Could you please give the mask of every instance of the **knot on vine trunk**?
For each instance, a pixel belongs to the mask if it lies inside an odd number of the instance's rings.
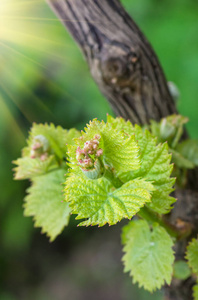
[[[105,83],[108,84],[112,85],[116,85],[116,87],[124,88],[125,86],[132,87],[133,85],[133,91],[136,84],[136,79],[140,80],[141,75],[137,77],[138,67],[139,62],[138,59],[138,55],[134,52],[126,52],[122,51],[118,51],[118,55],[112,57],[111,55],[111,51],[107,54],[105,55],[101,53],[100,66],[102,77]]]
[[[114,83],[113,81],[117,81],[119,79],[126,77],[127,69],[127,61],[126,57],[115,57],[113,58],[109,58],[101,61],[101,69],[103,76],[103,77],[106,81]]]

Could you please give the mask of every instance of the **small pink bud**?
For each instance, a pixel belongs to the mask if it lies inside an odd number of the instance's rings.
[[[84,159],[85,155],[84,150],[82,150],[79,146],[76,151],[76,159],[79,160]]]
[[[84,159],[85,155],[84,157],[84,154],[77,154],[76,157],[77,160],[81,160]]]
[[[102,155],[103,153],[103,149],[99,149],[96,153],[96,157],[97,155],[98,157]]]
[[[42,154],[40,158],[41,161],[43,161],[47,159],[48,155],[47,153],[43,154]]]
[[[102,137],[98,134],[96,134],[94,138],[98,140]]]
[[[91,158],[87,158],[89,159],[84,159],[83,163],[85,166],[86,167],[92,167],[93,166],[93,162]]]
[[[33,150],[36,150],[42,147],[41,143],[37,142],[38,143],[35,143],[32,147]]]
[[[79,154],[83,153],[83,151],[78,145],[77,151],[76,149],[76,153],[80,153]]]
[[[36,151],[32,150],[30,152],[30,157],[32,158],[36,158],[35,152]]]
[[[99,142],[96,138],[94,141],[93,139],[93,144],[97,144],[98,146]]]

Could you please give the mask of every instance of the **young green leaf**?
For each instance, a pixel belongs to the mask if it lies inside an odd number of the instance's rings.
[[[79,224],[82,226],[95,225],[102,226],[106,224],[112,225],[124,218],[130,218],[135,215],[144,204],[150,201],[151,195],[150,193],[153,189],[152,184],[141,179],[135,179],[124,184],[121,188],[115,189],[113,185],[104,177],[96,180],[90,180],[80,176],[73,175],[67,178],[65,192],[67,202],[69,202],[73,213],[78,215],[76,219],[88,218],[89,219]]]
[[[140,148],[140,154],[141,166],[138,170],[126,172],[120,172],[118,175],[120,179],[124,182],[126,182],[135,178],[140,177],[145,178],[153,182],[153,186],[157,189],[153,192],[151,201],[149,204],[150,207],[158,213],[163,214],[168,213],[171,209],[173,203],[177,200],[169,195],[173,190],[173,186],[176,178],[169,178],[173,168],[173,165],[170,165],[171,156],[168,152],[168,147],[166,143],[158,145],[156,145],[156,138],[154,138],[148,130],[143,130],[140,126],[136,125],[133,127],[130,122],[120,118],[113,119],[115,118],[108,116],[108,122],[112,125],[114,129],[124,132],[129,135],[135,134],[135,138]],[[179,125],[187,119],[184,120],[179,117],[178,122]],[[171,118],[171,122],[173,121]]]
[[[186,259],[188,260],[188,263],[191,268],[194,274],[198,275],[198,239],[192,239],[192,240],[187,247]]]
[[[198,300],[198,282],[197,284],[193,286],[193,296],[194,300]]]
[[[178,279],[182,280],[186,280],[187,278],[191,276],[191,271],[186,261],[182,260],[181,260],[174,262],[174,269],[173,276]]]
[[[112,116],[108,115],[107,118],[107,123],[110,123],[113,129],[117,129],[116,130],[124,132],[126,134],[130,135],[134,135],[135,132],[133,131],[135,130],[132,124],[129,120],[127,121],[125,120],[121,117],[113,118]]]
[[[170,148],[169,149],[169,150],[172,155],[172,162],[179,168],[186,168],[191,169],[195,167],[194,163],[188,159],[186,158],[179,152]]]
[[[34,177],[45,173],[60,165],[63,159],[66,155],[67,148],[66,143],[73,144],[73,138],[78,137],[81,133],[74,129],[69,130],[65,130],[59,126],[57,128],[53,124],[47,125],[49,124],[33,124],[33,128],[32,126],[29,137],[27,143],[29,145],[22,150],[22,157],[12,162],[18,166],[14,168],[15,174],[15,179],[25,179]]]
[[[27,190],[28,194],[25,199],[25,203],[24,206],[25,210],[24,212],[25,216],[33,216],[35,223],[35,227],[41,227],[43,233],[45,233],[50,237],[50,241],[53,241],[63,230],[64,226],[68,225],[69,219],[70,211],[69,207],[67,203],[63,202],[64,198],[62,191],[62,187],[61,183],[64,183],[64,178],[65,170],[59,169],[60,170],[52,171],[45,175],[39,176],[34,178],[32,186]]]
[[[50,154],[54,153],[59,159],[62,159],[66,154],[67,148],[66,144],[73,144],[73,138],[80,136],[80,132],[75,129],[66,130],[64,129],[60,126],[55,127],[52,123],[50,125],[46,124],[38,124],[34,123],[32,128],[31,129],[29,137],[27,143],[28,141],[28,146],[22,150],[22,156],[30,156],[31,152],[31,148],[35,137],[40,136],[40,135],[44,137],[48,140],[50,148]]]
[[[182,142],[177,146],[176,151],[177,151],[185,158],[192,163],[193,167],[198,166],[198,140],[195,140],[189,139]]]
[[[17,180],[28,179],[33,177],[47,173],[50,170],[57,167],[58,165],[54,155],[52,155],[47,158],[47,159],[43,161],[38,158],[33,159],[29,157],[26,157],[20,158],[15,161],[12,162],[18,166],[13,169],[15,173],[13,177]]]
[[[159,143],[162,142],[160,134],[160,123],[155,121],[156,120],[151,120],[150,122],[150,126],[147,126],[148,130],[149,129],[153,136],[157,138],[157,142]]]
[[[176,179],[170,177],[173,167],[170,163],[171,156],[168,152],[168,147],[166,143],[161,145],[156,145],[156,139],[152,137],[152,136],[148,130],[144,130],[138,126],[133,127],[129,121],[125,121],[121,118],[113,118],[108,115],[108,123],[101,122],[101,123],[95,120],[85,129],[86,131],[81,138],[76,140],[78,146],[82,147],[86,141],[92,139],[96,133],[102,136],[99,146],[104,150],[103,155],[104,161],[108,163],[114,167],[118,173],[118,177],[124,182],[126,182],[141,177],[153,182],[153,184],[156,189],[153,193],[151,203],[149,204],[152,209],[161,214],[168,213],[170,210],[172,205],[176,200],[168,195],[173,191],[172,187]],[[70,147],[69,152],[70,160],[71,164],[70,165],[75,173],[79,173],[80,167],[75,167],[78,163],[76,157],[76,152],[75,147]],[[140,155],[141,167],[139,167],[139,158],[137,161],[137,149],[132,138],[134,138],[135,133],[135,139],[140,149]]]
[[[183,132],[183,128],[184,124],[188,122],[188,118],[185,117],[180,115],[176,115],[174,114],[162,119],[159,123],[155,121],[151,120],[151,125],[150,127],[152,134],[158,138],[158,142],[163,142],[167,141],[169,145],[171,148],[175,148],[178,143],[180,138],[181,138]]]
[[[124,269],[125,273],[129,271],[134,283],[138,282],[140,287],[143,286],[147,290],[151,292],[155,290],[160,288],[164,283],[170,284],[173,271],[173,265],[174,257],[172,247],[173,243],[170,237],[164,228],[163,228],[157,224],[154,224],[152,230],[149,227],[148,222],[141,220],[130,222],[123,230],[123,234],[124,250],[125,254],[123,258],[125,268]]]
[[[87,125],[87,127],[80,138],[75,140],[77,145],[82,149],[87,141],[93,140],[95,136],[100,136],[98,148],[102,149],[102,155],[101,159],[102,159],[104,163],[112,167],[117,172],[122,172],[132,170],[136,170],[140,167],[139,152],[139,148],[135,139],[134,135],[130,136],[118,130],[114,129],[112,125],[109,123],[100,122],[95,119]],[[75,152],[72,154],[74,161],[75,159],[76,153]]]
[[[176,179],[170,177],[173,167],[174,166],[170,164],[171,156],[168,152],[168,147],[167,143],[156,145],[156,141],[148,130],[143,131],[143,129],[137,125],[135,127],[135,137],[137,141],[140,148],[140,153],[141,167],[137,170],[131,172],[121,173],[117,175],[125,182],[131,180],[138,177],[146,178],[148,180],[152,181],[154,186],[156,190],[153,193],[151,202],[148,206],[158,213],[163,214],[170,212],[172,202],[173,204],[176,200],[168,195],[173,191],[172,187]]]

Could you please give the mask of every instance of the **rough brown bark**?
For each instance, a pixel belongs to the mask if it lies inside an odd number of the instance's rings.
[[[47,0],[64,25],[68,29],[79,45],[89,65],[90,70],[93,77],[101,91],[109,101],[116,114],[130,120],[134,123],[144,124],[149,122],[150,119],[158,120],[163,117],[176,112],[174,102],[169,92],[166,81],[158,60],[150,45],[139,29],[126,12],[118,0]]]
[[[175,104],[169,92],[164,74],[157,58],[149,43],[134,22],[126,12],[118,0],[46,0],[55,12],[61,21],[71,34],[79,45],[88,63],[92,75],[102,93],[106,96],[116,114],[130,120],[134,123],[144,124],[149,122],[150,119],[161,120],[159,119],[176,112]],[[197,192],[184,190],[186,191],[176,191],[176,195],[179,199],[170,217],[173,223],[178,223],[180,219],[185,226],[192,226],[193,232],[195,232],[198,224],[198,209],[197,202],[198,196]],[[184,282],[173,279],[171,286],[166,288],[166,299],[173,300],[192,300],[191,287],[194,281],[191,279]],[[183,257],[187,239],[183,242],[179,242],[176,246],[176,257],[179,258]],[[192,178],[192,184],[189,180],[188,187],[192,187],[195,181]]]

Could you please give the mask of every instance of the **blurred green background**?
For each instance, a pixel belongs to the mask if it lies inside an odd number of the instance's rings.
[[[0,181],[1,185],[0,202],[0,300],[33,299],[78,300],[91,299],[100,300],[104,299],[125,300],[131,299],[138,300],[161,299],[161,292],[150,295],[132,286],[128,274],[122,274],[120,235],[120,226],[100,229],[96,228],[82,229],[76,228],[76,222],[72,219],[70,225],[54,243],[50,244],[46,237],[40,234],[40,229],[33,228],[33,221],[29,218],[24,218],[22,208],[25,191],[29,184],[27,181],[17,182],[13,180],[12,167],[12,161],[20,156],[21,149],[25,144],[25,140],[32,122],[52,122],[65,128],[76,127],[81,130],[91,118],[106,119],[106,113],[112,113],[106,101],[101,95],[91,78],[87,67],[78,48],[44,1],[20,0],[1,0],[0,7],[0,149]],[[153,0],[122,0],[123,3],[147,37],[156,51],[167,76],[167,80],[172,81],[178,86],[181,94],[178,103],[179,112],[190,119],[187,127],[192,137],[198,138],[198,120],[197,116],[198,110],[197,98],[198,92],[198,2],[194,0],[165,0],[161,1]]]

